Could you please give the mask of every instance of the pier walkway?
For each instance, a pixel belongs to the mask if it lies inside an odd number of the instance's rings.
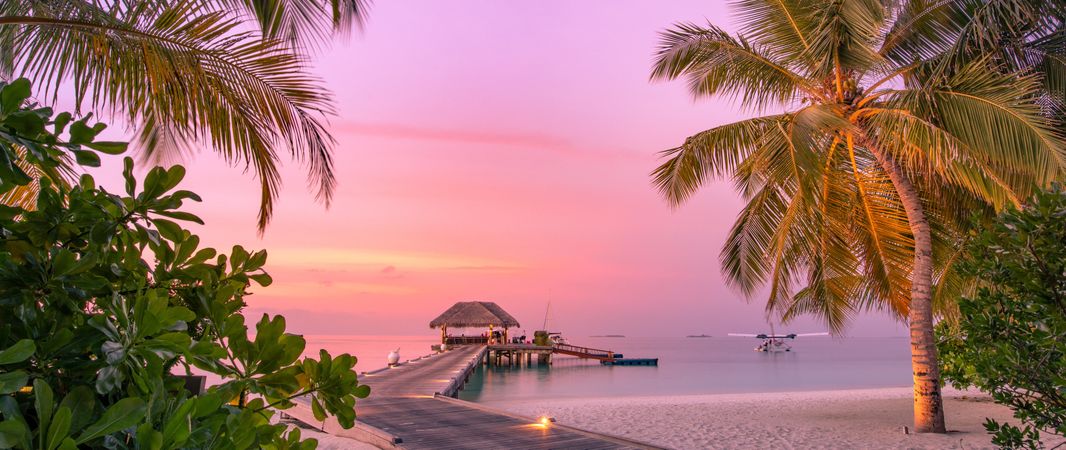
[[[658,448],[630,440],[582,430],[554,423],[540,425],[535,419],[512,414],[453,398],[486,354],[487,348],[481,345],[459,346],[447,352],[410,361],[395,367],[361,375],[360,382],[371,386],[371,396],[356,403],[358,420],[356,429],[342,430],[335,424],[316,423],[306,403],[297,402],[298,406],[284,412],[302,421],[330,433],[352,437],[386,447],[421,449],[644,449]]]

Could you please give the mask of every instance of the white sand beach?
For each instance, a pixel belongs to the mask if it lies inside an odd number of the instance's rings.
[[[522,401],[487,405],[514,413],[531,416],[546,414],[567,425],[616,435],[675,449],[765,449],[961,449],[994,448],[982,425],[987,416],[1000,421],[1012,421],[1010,410],[994,403],[984,394],[947,389],[945,393],[946,421],[951,432],[945,435],[925,434],[904,434],[903,428],[912,424],[912,404],[910,388],[776,393],[670,396],[666,397],[634,397]],[[1063,440],[1049,440],[1049,448]]]

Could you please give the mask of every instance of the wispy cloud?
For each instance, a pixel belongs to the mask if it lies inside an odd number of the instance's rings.
[[[524,269],[524,267],[512,266],[490,265],[483,265],[481,266],[460,266],[448,268],[448,270],[457,271],[487,272],[516,272]]]
[[[420,291],[416,288],[410,286],[354,281],[305,281],[301,282],[294,282],[280,283],[255,293],[261,297],[281,298],[287,300],[328,299],[348,297],[353,295],[368,294],[383,296],[398,296],[414,294]]]
[[[389,138],[443,141],[490,145],[501,145],[531,147],[564,151],[572,151],[573,147],[570,142],[562,138],[546,134],[530,133],[497,132],[490,131],[445,129],[386,123],[369,123],[349,121],[337,124],[333,128],[338,131]]]
[[[523,265],[495,259],[468,255],[420,252],[415,252],[345,248],[282,248],[271,251],[271,266],[317,269],[327,268],[334,269],[353,268],[370,269],[382,275],[396,275],[398,269],[411,270],[495,270],[499,271],[504,270],[514,271],[524,269]]]

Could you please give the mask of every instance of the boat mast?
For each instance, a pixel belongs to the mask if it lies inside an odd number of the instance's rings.
[[[542,329],[546,331],[548,330],[547,325],[547,323],[549,315],[550,309],[551,301],[549,298],[542,326]]]

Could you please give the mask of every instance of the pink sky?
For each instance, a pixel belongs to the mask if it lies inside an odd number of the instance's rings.
[[[265,237],[256,237],[257,181],[204,152],[191,161],[185,188],[202,193],[205,203],[193,207],[208,223],[195,229],[210,244],[225,250],[233,243],[268,249],[274,284],[249,298],[250,312],[285,313],[293,331],[311,334],[431,334],[426,323],[457,300],[493,300],[516,316],[530,332],[540,326],[548,300],[552,300],[553,327],[573,336],[604,333],[650,336],[759,331],[765,328],[761,297],[748,304],[722,283],[717,254],[741,204],[728,182],[711,185],[680,210],[672,211],[653,191],[647,174],[656,166],[656,151],[674,146],[693,133],[752,114],[725,99],[693,102],[682,83],[648,83],[648,75],[658,31],[677,21],[711,21],[732,30],[724,2],[690,1],[382,1],[375,3],[367,30],[318,55],[315,68],[334,92],[341,113],[332,119],[339,190],[329,211],[313,201],[298,164],[288,163],[284,191]],[[904,335],[904,327],[881,315],[860,318],[848,333],[857,336]],[[800,319],[790,330],[818,331],[818,323]]]

